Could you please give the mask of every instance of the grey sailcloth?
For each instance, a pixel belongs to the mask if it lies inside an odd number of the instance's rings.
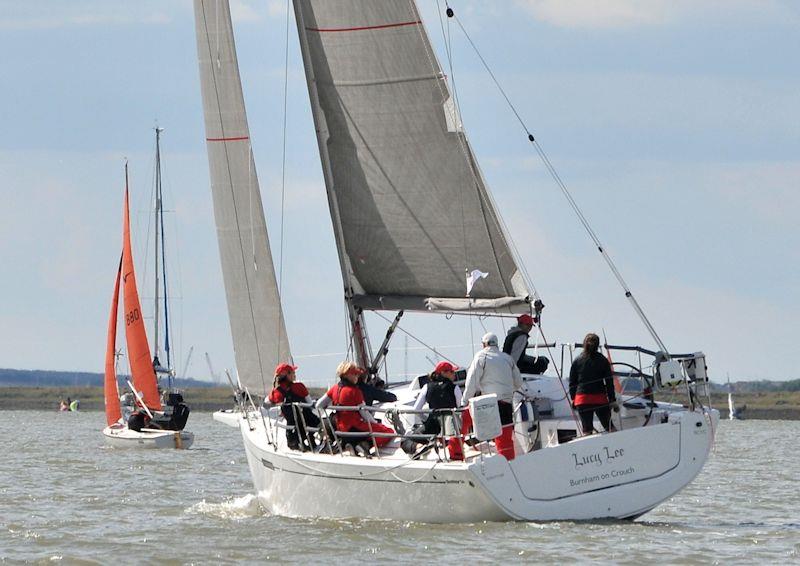
[[[235,48],[228,0],[195,0],[194,4],[200,76],[215,219],[231,329],[239,377],[246,386],[257,391],[270,384],[276,363],[291,359],[256,173],[253,159]]]
[[[354,305],[367,309],[458,310],[521,312],[530,310],[530,294],[509,245],[463,129],[444,76],[425,31],[415,3],[410,0],[294,0],[294,6],[334,228],[347,292]],[[467,297],[468,275],[476,270],[489,275],[477,279]]]

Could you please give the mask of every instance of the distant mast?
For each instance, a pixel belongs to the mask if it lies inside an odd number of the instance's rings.
[[[153,363],[156,374],[162,373],[167,374],[170,388],[172,373],[169,338],[167,299],[166,262],[165,252],[162,183],[160,145],[160,137],[164,129],[159,127],[155,127],[156,139],[156,147],[154,191],[155,202],[154,209],[155,236],[154,241],[155,272],[154,307],[154,352]],[[166,356],[166,366],[162,365],[160,360],[159,331],[160,309],[159,304],[160,298],[160,288],[163,284],[164,291],[163,295],[164,303],[164,318],[165,330],[164,335],[165,343],[164,352]]]
[[[160,149],[160,135],[163,129],[155,126],[156,138],[155,190],[154,217],[155,230],[154,247],[155,268],[154,309],[154,355],[153,364],[157,371],[160,365],[159,358],[159,283],[159,215],[161,207],[161,196]]]

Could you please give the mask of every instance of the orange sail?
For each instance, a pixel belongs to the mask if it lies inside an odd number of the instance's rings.
[[[136,283],[130,238],[129,205],[127,170],[126,166],[126,182],[123,225],[123,237],[122,276],[124,303],[126,340],[134,388],[141,392],[145,404],[152,410],[161,410],[157,381],[152,362],[151,354],[148,342]]]
[[[116,343],[116,334],[120,284],[121,272],[121,260],[116,278],[109,320],[107,346],[105,361],[105,373],[104,386],[106,419],[109,426],[117,422],[121,419],[121,413],[115,365],[116,361],[115,349]]]

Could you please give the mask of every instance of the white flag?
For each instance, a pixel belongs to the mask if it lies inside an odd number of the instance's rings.
[[[466,296],[469,297],[472,290],[477,281],[481,279],[486,278],[489,274],[476,269],[466,274],[466,285],[467,291]]]

